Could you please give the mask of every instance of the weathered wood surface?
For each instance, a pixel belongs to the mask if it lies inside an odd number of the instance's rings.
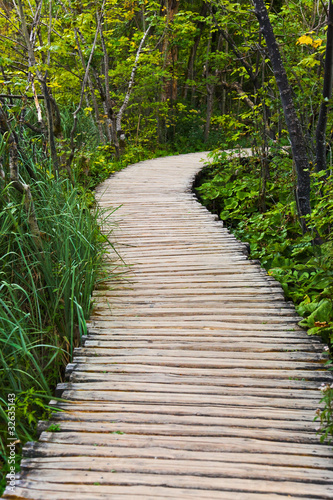
[[[94,294],[95,307],[85,344],[76,351],[74,360],[68,367],[68,382],[57,386],[64,402],[54,404],[64,411],[55,414],[51,422],[40,424],[40,442],[26,444],[21,475],[14,494],[7,489],[4,498],[52,500],[139,499],[276,500],[282,498],[333,499],[333,453],[331,447],[320,444],[313,419],[320,400],[319,384],[332,378],[324,368],[325,358],[320,340],[308,336],[298,325],[299,320],[293,307],[285,301],[281,287],[256,264],[247,259],[245,246],[239,242],[195,200],[189,189],[194,175],[201,169],[203,153],[147,161],[134,165],[115,175],[99,187],[98,195],[101,206],[118,206],[119,225],[115,231],[118,249],[127,266],[119,259],[118,276],[101,286]],[[51,423],[59,426],[57,432],[47,431]]]

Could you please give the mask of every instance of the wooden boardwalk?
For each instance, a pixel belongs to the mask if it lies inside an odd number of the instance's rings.
[[[331,446],[320,445],[313,420],[321,394],[317,387],[331,376],[325,370],[321,344],[297,326],[299,320],[292,306],[285,302],[281,287],[256,264],[247,259],[245,248],[204,208],[196,201],[189,188],[195,173],[200,170],[202,154],[191,154],[142,162],[119,172],[99,187],[98,193],[101,206],[122,206],[117,212],[120,222],[116,234],[119,250],[130,270],[121,281],[111,281],[105,289],[96,291],[96,305],[85,346],[77,350],[68,385],[60,387],[66,400],[58,406],[66,411],[54,416],[51,423],[59,426],[57,432],[43,431],[38,442],[27,444],[15,495],[7,491],[3,498],[52,500],[147,499],[152,500],[173,499],[228,500],[333,499],[333,455]]]

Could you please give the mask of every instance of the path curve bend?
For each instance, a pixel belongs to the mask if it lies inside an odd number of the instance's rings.
[[[116,233],[117,248],[129,268],[121,280],[112,280],[95,293],[96,304],[84,346],[76,351],[75,359],[68,369],[69,383],[60,385],[65,401],[58,406],[65,412],[54,416],[51,423],[58,425],[58,432],[49,432],[49,422],[37,442],[26,445],[21,475],[14,494],[7,489],[4,498],[52,500],[136,499],[141,500],[185,499],[230,500],[333,499],[333,463],[331,446],[320,445],[313,420],[320,397],[319,383],[331,379],[324,367],[325,358],[320,340],[309,337],[298,325],[299,320],[293,307],[285,301],[280,285],[246,257],[246,246],[239,242],[195,199],[190,189],[194,176],[202,167],[203,152],[144,161],[115,174],[97,189],[100,206],[121,206],[116,213],[119,223]]]

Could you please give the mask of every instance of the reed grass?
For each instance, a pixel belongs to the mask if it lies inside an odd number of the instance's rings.
[[[45,418],[50,409],[48,402],[52,397],[55,384],[63,379],[64,367],[71,359],[74,347],[79,344],[81,336],[86,333],[86,320],[90,313],[92,292],[97,280],[102,280],[110,275],[110,266],[105,266],[105,247],[110,248],[109,234],[101,234],[100,226],[111,227],[111,213],[89,207],[82,189],[74,188],[68,180],[56,180],[49,175],[48,165],[35,165],[32,160],[28,159],[36,177],[36,182],[30,182],[42,241],[37,243],[30,231],[21,196],[10,184],[2,183],[0,194],[0,415],[0,453],[4,462],[6,455],[5,449],[7,428],[7,394],[16,394],[16,435],[22,441],[33,438],[38,418]]]

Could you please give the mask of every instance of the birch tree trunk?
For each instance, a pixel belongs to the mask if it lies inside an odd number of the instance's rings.
[[[95,119],[99,135],[100,142],[105,145],[105,139],[102,127],[100,118],[100,114],[97,100],[95,95],[95,91],[90,75],[88,70],[87,80],[90,92],[91,99],[95,115]],[[78,51],[82,66],[86,73],[86,66],[79,39],[78,38],[78,34],[80,37],[83,44],[85,41],[81,32],[76,28],[74,28],[75,38],[78,49]]]
[[[120,135],[122,130],[121,123],[123,114],[128,104],[131,93],[133,88],[135,76],[137,70],[139,58],[141,52],[147,36],[151,28],[151,23],[144,34],[142,38],[138,49],[136,55],[135,61],[132,69],[130,78],[126,94],[123,103],[118,112],[116,120],[116,126],[117,134]]]

